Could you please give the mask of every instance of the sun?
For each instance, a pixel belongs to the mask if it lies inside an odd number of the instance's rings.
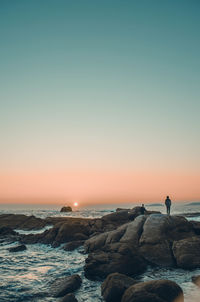
[[[78,206],[78,202],[74,202],[74,206],[77,207]]]

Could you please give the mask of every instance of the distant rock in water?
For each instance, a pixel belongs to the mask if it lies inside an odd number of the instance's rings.
[[[195,205],[199,206],[200,204],[200,202],[192,202],[185,205],[190,206],[197,206]]]
[[[27,249],[25,245],[19,245],[11,248],[9,248],[9,252],[18,252],[23,251]]]
[[[159,203],[154,203],[150,204],[147,204],[147,206],[163,206],[163,204]]]
[[[69,206],[65,206],[61,208],[60,212],[72,212],[72,208]]]

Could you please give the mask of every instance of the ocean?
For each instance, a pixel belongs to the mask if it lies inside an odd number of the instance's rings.
[[[85,278],[83,268],[86,256],[83,252],[83,248],[81,247],[75,251],[69,252],[64,251],[61,246],[57,248],[53,248],[48,245],[39,244],[27,245],[27,250],[19,253],[9,253],[8,248],[14,245],[7,242],[0,242],[0,302],[20,302],[24,301],[39,302],[53,302],[56,298],[49,297],[48,292],[49,284],[57,278],[76,273],[80,275],[83,281],[81,288],[76,292],[76,296],[79,302],[96,302],[103,301],[100,289],[101,282],[91,281]],[[115,211],[117,207],[126,208],[133,208],[137,204],[100,205],[79,207],[74,211],[70,213],[60,213],[61,205],[6,205],[0,204],[0,214],[11,213],[17,214],[34,215],[37,217],[44,218],[50,216],[62,216],[85,217],[93,218],[102,216]],[[177,282],[182,288],[184,292],[186,302],[200,302],[200,289],[190,281],[193,275],[200,275],[200,269],[189,271],[179,269],[155,268],[149,268],[140,278],[141,281],[160,279],[168,279]],[[200,221],[200,216],[192,216],[192,213],[200,212],[200,202],[186,202],[184,203],[174,203],[171,210],[172,214],[191,213],[191,217],[186,219]],[[165,214],[165,208],[163,204],[156,203],[145,205],[145,209],[159,211]],[[22,231],[27,234],[34,232]],[[33,233],[44,231],[44,229],[37,231]]]

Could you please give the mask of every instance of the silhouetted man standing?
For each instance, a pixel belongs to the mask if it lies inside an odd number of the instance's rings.
[[[166,207],[167,211],[167,214],[170,215],[171,199],[170,201],[169,195],[168,197],[167,195],[165,202]]]

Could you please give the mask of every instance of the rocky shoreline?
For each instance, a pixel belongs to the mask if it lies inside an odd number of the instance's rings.
[[[180,301],[183,301],[183,296],[178,288],[178,286],[164,281],[151,281],[156,283],[150,283],[140,282],[140,286],[133,278],[138,278],[150,266],[157,266],[187,269],[194,269],[200,267],[200,222],[194,221],[189,221],[181,215],[169,216],[153,211],[146,211],[144,215],[141,215],[141,207],[136,207],[132,209],[119,209],[115,212],[99,218],[90,219],[86,218],[58,217],[49,217],[45,219],[38,218],[31,216],[12,214],[6,214],[0,215],[0,241],[6,240],[19,243],[11,252],[16,252],[25,250],[25,244],[32,244],[36,243],[49,244],[55,247],[62,245],[64,250],[71,251],[80,246],[84,246],[84,252],[88,254],[84,267],[85,277],[91,280],[100,280],[103,282],[102,287],[102,295],[106,301],[138,302],[147,301],[145,302],[155,301],[166,302],[174,301],[175,296],[171,297],[160,295],[157,293],[165,292],[167,287],[176,288]],[[27,230],[38,230],[47,226],[52,226],[51,228],[39,234],[35,234],[23,235],[15,231],[16,229]],[[117,283],[117,288],[124,288],[123,294],[121,294],[120,299],[112,298],[106,298],[115,294],[115,289]],[[75,301],[76,297],[67,291],[68,296],[62,301]],[[121,285],[124,278],[126,286]],[[108,295],[103,293],[110,291]],[[121,275],[116,277],[116,273]],[[126,284],[130,284],[129,288]],[[111,288],[109,291],[107,287]]]

